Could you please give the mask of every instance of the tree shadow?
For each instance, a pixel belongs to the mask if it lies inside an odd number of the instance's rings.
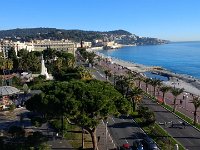
[[[138,125],[132,122],[122,122],[120,123],[115,123],[111,125],[108,125],[108,127],[115,128],[121,128],[134,127],[138,127]]]

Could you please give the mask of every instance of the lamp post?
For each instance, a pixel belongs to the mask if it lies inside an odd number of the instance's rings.
[[[113,76],[114,82],[114,87],[116,84],[116,72],[114,72]]]
[[[106,150],[108,150],[107,143],[107,125],[108,123],[106,119],[105,121],[105,146]]]
[[[186,108],[186,102],[188,97],[188,93],[186,93],[183,95],[183,99],[185,99],[185,110]]]

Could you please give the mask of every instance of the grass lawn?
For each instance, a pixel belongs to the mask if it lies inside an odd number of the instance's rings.
[[[82,132],[81,128],[74,125],[69,125],[68,131],[65,133],[65,137],[68,141],[69,140],[70,143],[74,148],[78,148],[82,147]],[[90,135],[90,134],[85,133],[84,136],[84,141],[85,141],[84,143],[85,149],[92,148],[92,141]]]

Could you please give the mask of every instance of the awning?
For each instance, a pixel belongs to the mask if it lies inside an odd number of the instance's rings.
[[[19,91],[21,91],[16,88],[11,86],[1,86],[0,89],[0,96],[12,95],[18,93]]]

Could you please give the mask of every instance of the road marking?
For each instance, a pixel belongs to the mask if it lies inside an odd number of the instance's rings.
[[[115,121],[113,117],[112,119],[115,124]]]
[[[98,71],[97,71],[101,77],[105,77]]]
[[[125,138],[125,142],[128,143],[128,142]]]

